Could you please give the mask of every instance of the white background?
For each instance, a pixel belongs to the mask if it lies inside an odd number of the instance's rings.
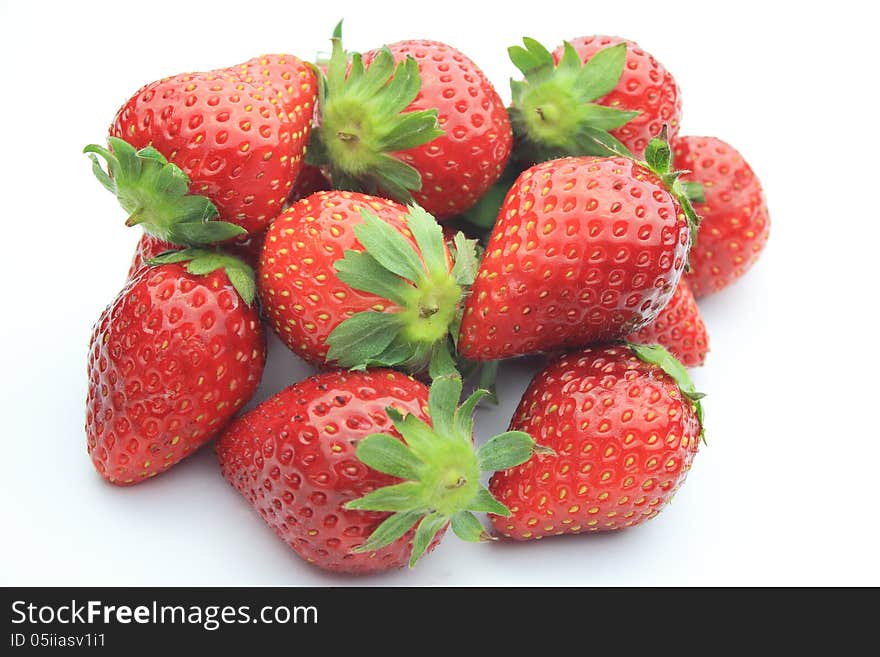
[[[0,2],[0,153],[2,236],[0,326],[0,494],[2,505],[0,584],[205,585],[672,584],[880,584],[877,518],[880,429],[876,315],[878,284],[878,138],[876,22],[860,2],[808,3],[604,2],[553,2],[511,11],[512,3],[404,3],[361,2],[197,3],[151,0],[145,3]],[[468,545],[451,536],[415,570],[356,580],[326,574],[305,564],[272,533],[220,475],[210,446],[164,475],[135,488],[117,489],[99,479],[86,455],[84,431],[85,361],[91,324],[121,288],[139,231],[125,228],[117,203],[93,178],[82,145],[103,139],[116,109],[142,84],[167,74],[231,65],[265,52],[289,52],[308,58],[328,47],[327,37],[340,16],[346,17],[346,44],[359,51],[404,38],[424,37],[447,41],[475,59],[508,99],[507,79],[515,72],[504,50],[526,33],[553,47],[563,38],[594,33],[616,34],[637,40],[673,72],[684,92],[683,134],[717,134],[740,149],[764,181],[772,213],[771,241],[761,261],[742,282],[702,303],[713,346],[706,366],[693,375],[705,393],[709,446],[700,451],[686,486],[658,519],[623,533],[562,538],[527,544]],[[520,361],[502,368],[503,407],[482,414],[477,427],[482,438],[504,428],[534,366]],[[307,367],[273,339],[261,399],[306,375]]]

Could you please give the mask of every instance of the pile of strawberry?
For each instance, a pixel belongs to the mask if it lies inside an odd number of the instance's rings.
[[[436,41],[404,41],[362,54],[345,52],[338,28],[329,60],[314,65],[287,54],[264,55],[234,67],[162,78],[139,89],[115,115],[106,146],[88,145],[96,176],[144,232],[124,287],[95,324],[88,361],[87,446],[96,471],[114,485],[136,484],[159,475],[214,438],[222,473],[299,556],[325,569],[361,574],[414,563],[440,541],[447,527],[467,542],[494,538],[475,514],[488,513],[495,535],[517,540],[629,528],[658,514],[683,482],[703,436],[701,398],[684,368],[702,365],[709,345],[695,299],[729,286],[754,263],[767,240],[769,221],[761,185],[737,151],[717,138],[679,136],[682,96],[670,72],[634,42],[610,37],[578,37],[551,52],[531,38],[508,51],[523,79],[513,81],[509,108],[474,62],[456,49]],[[471,416],[491,389],[500,359],[543,353],[547,362],[524,394],[507,432],[475,445]],[[266,357],[265,326],[319,371],[242,414],[261,381]]]

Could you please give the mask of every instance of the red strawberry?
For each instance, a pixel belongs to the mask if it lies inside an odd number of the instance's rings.
[[[314,376],[288,388],[234,421],[216,444],[224,477],[245,497],[283,540],[308,562],[328,570],[349,573],[367,573],[414,564],[422,554],[434,548],[450,523],[455,533],[465,540],[477,541],[489,538],[471,511],[507,512],[480,483],[480,469],[496,469],[528,459],[535,443],[523,432],[502,434],[474,453],[471,414],[484,391],[476,392],[457,410],[462,385],[458,376],[438,377],[431,389],[399,372],[384,369],[361,372],[337,371]]]
[[[660,344],[687,367],[702,366],[709,348],[706,327],[694,297],[684,278],[681,278],[671,300],[654,321],[637,332],[630,335],[626,340],[638,344]]]
[[[297,126],[310,125],[315,111],[315,102],[317,94],[317,81],[312,68],[305,62],[294,56],[287,54],[265,54],[238,65],[223,70],[263,92],[272,100],[273,94],[291,122]],[[302,142],[307,143],[309,128]]]
[[[692,172],[682,176],[682,181],[701,183],[704,198],[695,201],[694,206],[703,218],[698,238],[690,255],[691,270],[686,277],[696,297],[701,297],[723,289],[740,277],[756,262],[768,239],[770,220],[764,194],[760,182],[749,165],[735,149],[725,142],[713,137],[681,137],[674,145],[676,167]]]
[[[526,77],[523,82],[512,82],[511,120],[514,127],[517,157],[528,164],[565,156],[621,154],[621,145],[638,156],[644,152],[651,138],[659,135],[664,125],[668,125],[670,137],[677,134],[681,118],[681,94],[673,77],[659,62],[633,42],[616,37],[589,36],[566,42],[552,53],[534,39],[524,38],[525,47],[515,46],[509,49],[511,59]]]
[[[138,243],[128,274],[129,279],[133,278],[148,266],[147,262],[166,251],[179,250],[185,247],[167,242],[144,232]],[[224,245],[225,251],[241,259],[253,269],[256,269],[263,240],[265,236],[263,232],[239,238]]]
[[[344,367],[397,366],[416,372],[432,362],[449,364],[450,329],[457,324],[465,288],[472,280],[476,268],[473,244],[460,237],[457,251],[459,263],[454,264],[439,225],[419,207],[407,208],[392,201],[352,192],[319,192],[293,205],[272,223],[267,233],[259,264],[259,293],[265,312],[277,334],[295,352],[316,366],[332,362]]]
[[[518,540],[536,539],[553,535],[622,529],[656,516],[684,482],[702,435],[702,408],[684,367],[660,347],[618,346],[589,348],[566,355],[540,372],[530,384],[511,422],[511,429],[526,431],[539,443],[554,450],[556,454],[537,454],[524,464],[493,475],[489,490],[510,509],[511,517],[489,516],[500,534]]]
[[[407,40],[362,55],[353,53],[350,64],[337,33],[333,40],[333,52],[322,89],[320,121],[310,146],[309,161],[328,167],[335,187],[385,195],[405,202],[411,196],[428,211],[442,219],[463,211],[475,204],[499,178],[509,158],[512,140],[510,123],[503,102],[481,70],[459,50],[435,41]]]
[[[465,308],[458,346],[462,355],[472,360],[493,360],[535,352],[557,350],[620,339],[652,321],[669,301],[684,269],[694,217],[669,165],[668,146],[657,138],[648,152],[649,165],[622,158],[566,158],[536,165],[521,175],[508,194],[492,233]]]
[[[256,391],[265,361],[265,340],[257,312],[253,307],[253,273],[242,261],[217,253],[192,249],[162,257],[164,263],[143,271],[126,285],[113,303],[103,312],[92,334],[88,362],[87,433],[88,451],[97,470],[106,480],[119,485],[133,484],[163,472],[216,435]]]
[[[151,146],[188,174],[191,193],[206,196],[216,208],[222,220],[240,226],[249,233],[259,232],[280,212],[300,169],[310,128],[317,87],[315,76],[305,63],[290,55],[273,55],[257,59],[230,70],[184,74],[162,79],[144,86],[118,111],[110,131],[111,136],[124,140],[138,149]],[[137,220],[158,237],[168,240],[163,181],[140,175],[121,181],[119,188],[120,201],[128,201]],[[271,62],[265,70],[258,66],[262,60]]]

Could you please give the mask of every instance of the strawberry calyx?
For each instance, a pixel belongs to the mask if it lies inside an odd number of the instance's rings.
[[[432,376],[450,372],[454,367],[455,342],[460,324],[464,295],[475,278],[478,265],[474,241],[459,234],[453,239],[451,264],[441,227],[432,216],[419,206],[411,205],[405,219],[415,245],[396,229],[366,209],[360,210],[364,222],[355,226],[354,231],[364,251],[346,250],[343,258],[334,263],[338,278],[352,288],[379,296],[390,303],[383,311],[369,310],[356,313],[337,326],[327,339],[328,349],[327,360],[349,369],[365,369],[369,367],[397,367],[414,373],[429,367]]]
[[[314,67],[319,83],[319,100],[320,116],[311,136],[305,162],[321,167],[328,172],[335,188],[381,195],[406,203],[412,202],[411,192],[421,190],[421,176],[416,169],[392,154],[419,146],[444,134],[438,123],[437,109],[404,112],[421,90],[421,80],[417,62],[411,56],[396,64],[388,47],[381,48],[367,69],[364,65],[361,53],[347,53],[342,44],[340,23],[332,36],[332,51],[325,74],[320,68]]]
[[[607,156],[630,151],[608,131],[622,127],[640,113],[597,104],[593,102],[610,93],[621,79],[626,59],[626,44],[622,43],[600,50],[584,64],[571,42],[564,42],[562,59],[556,64],[551,53],[535,39],[524,37],[522,46],[513,46],[508,49],[510,59],[526,78],[521,81],[511,80],[512,101],[509,111],[519,158],[530,164],[570,156]]]
[[[206,275],[222,268],[234,288],[248,306],[253,305],[256,294],[255,273],[249,265],[239,258],[215,249],[196,248],[192,247],[180,250],[166,251],[147,261],[149,266],[157,266],[165,264],[186,263],[186,272],[195,275]]]
[[[355,551],[372,552],[394,542],[417,524],[409,565],[413,567],[432,542],[438,532],[449,523],[458,538],[471,542],[492,540],[474,513],[483,512],[509,517],[511,511],[495,498],[481,482],[481,472],[502,470],[526,462],[536,451],[547,452],[546,448],[538,447],[529,434],[518,431],[508,431],[492,438],[476,450],[472,438],[474,409],[488,391],[478,389],[459,406],[462,389],[461,377],[455,372],[435,378],[430,389],[428,403],[431,426],[412,414],[404,415],[391,406],[385,410],[404,442],[388,434],[372,434],[359,442],[355,455],[366,465],[380,472],[400,478],[403,482],[380,488],[345,504],[346,509],[392,512]]]
[[[169,161],[153,146],[137,149],[118,137],[108,137],[108,148],[95,144],[87,145],[82,152],[89,154],[94,175],[105,188],[116,196],[123,209],[128,213],[127,226],[140,225],[148,233],[164,241],[183,246],[199,246],[224,241],[247,233],[244,229],[234,224],[215,220],[218,215],[217,207],[206,197],[189,193],[191,180],[182,169]],[[96,156],[103,158],[108,168],[105,172]]]
[[[696,243],[698,230],[701,218],[694,209],[691,198],[699,199],[702,195],[702,186],[698,187],[692,184],[687,184],[680,180],[681,176],[690,172],[686,170],[674,170],[672,164],[672,152],[668,139],[668,130],[665,124],[659,135],[650,140],[645,151],[645,161],[641,163],[649,169],[660,178],[666,188],[677,200],[689,223],[691,235],[691,246]]]
[[[660,344],[648,345],[642,345],[631,343],[626,343],[638,358],[644,362],[658,366],[676,382],[683,396],[692,402],[695,414],[700,423],[700,436],[704,443],[706,442],[703,424],[704,416],[701,400],[705,397],[704,393],[698,392],[684,365]]]

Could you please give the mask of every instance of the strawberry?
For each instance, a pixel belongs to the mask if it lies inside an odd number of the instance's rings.
[[[439,225],[420,208],[354,192],[319,192],[293,205],[273,222],[268,230],[260,258],[258,283],[261,302],[275,332],[294,352],[317,366],[332,364],[348,368],[375,366],[397,366],[415,372],[432,363],[450,365],[450,351],[454,349],[449,334],[455,335],[466,288],[477,269],[473,244],[461,236],[456,244],[458,263],[454,263]]]
[[[490,511],[504,515],[510,513],[480,484],[480,470],[494,470],[524,462],[535,450],[533,439],[521,432],[509,432],[495,438],[475,452],[472,441],[472,411],[486,391],[476,391],[457,409],[462,387],[458,376],[441,376],[430,388],[398,371],[379,369],[360,372],[336,371],[317,375],[291,386],[234,421],[217,442],[217,452],[224,477],[257,509],[261,516],[294,551],[310,563],[331,571],[360,574],[412,565],[439,542],[449,523],[458,536],[471,542],[489,538],[472,512]]]
[[[677,178],[680,172],[671,172],[669,146],[657,137],[646,152],[647,162],[638,163],[625,158],[565,158],[536,165],[522,174],[509,191],[487,245],[478,274],[465,305],[458,346],[462,356],[475,361],[492,360],[536,352],[558,350],[620,339],[651,322],[669,301],[684,269],[691,236],[697,220]]]
[[[651,138],[659,135],[664,125],[668,125],[670,138],[677,134],[681,118],[681,101],[679,88],[670,73],[653,57],[633,42],[616,37],[590,36],[565,42],[552,53],[534,39],[524,38],[525,48],[517,45],[509,49],[510,58],[525,77],[524,82],[511,81],[512,101],[510,112],[515,138],[515,153],[526,165],[565,156],[619,154],[624,148],[637,155],[644,153]]]
[[[761,184],[749,165],[733,147],[715,137],[688,137],[679,138],[674,144],[675,164],[691,172],[682,176],[682,181],[702,184],[702,195],[695,198],[695,208],[703,218],[699,236],[690,255],[691,270],[687,275],[688,283],[697,298],[722,290],[740,277],[756,262],[768,239],[770,221],[765,198]]]
[[[137,245],[128,274],[128,279],[134,278],[143,269],[147,267],[150,260],[167,251],[180,250],[185,247],[164,241],[145,232]],[[241,259],[253,269],[256,269],[264,236],[263,232],[239,238],[224,245],[227,252]]]
[[[280,212],[300,169],[309,134],[317,87],[315,76],[307,64],[290,55],[267,55],[230,69],[177,75],[145,85],[128,100],[118,112],[110,129],[110,136],[127,142],[137,150],[151,146],[171,162],[177,164],[189,178],[190,191],[208,198],[222,221],[240,226],[248,233],[259,232]],[[161,239],[173,241],[168,234],[168,206],[163,181],[136,172],[132,177],[117,181],[119,200],[132,216],[130,222],[144,224],[146,229]]]
[[[686,281],[686,277],[682,277],[671,299],[654,321],[626,338],[630,342],[640,344],[660,344],[687,367],[695,367],[703,365],[709,347],[706,327],[694,297]]]
[[[489,490],[510,509],[511,517],[490,516],[493,526],[504,536],[518,540],[537,539],[547,536],[629,528],[657,515],[683,483],[702,437],[702,406],[684,367],[661,347],[621,346],[595,347],[568,354],[541,371],[530,384],[511,421],[511,430],[526,431],[538,442],[556,452],[537,454],[521,465],[493,475]]]
[[[337,31],[326,77],[322,81],[320,102],[321,116],[310,145],[308,161],[328,168],[333,184],[338,188],[384,195],[403,202],[414,200],[441,220],[463,211],[475,204],[500,176],[508,160],[512,142],[511,127],[502,100],[481,70],[459,50],[437,41],[405,40],[362,55],[353,52],[350,63]]]
[[[253,272],[242,261],[216,252],[191,249],[160,257],[161,264],[142,271],[124,287],[112,304],[103,312],[94,329],[89,348],[86,434],[88,451],[98,472],[111,483],[122,485],[134,484],[163,472],[214,437],[257,390],[265,362],[265,340],[258,314],[251,304],[254,297]]]

